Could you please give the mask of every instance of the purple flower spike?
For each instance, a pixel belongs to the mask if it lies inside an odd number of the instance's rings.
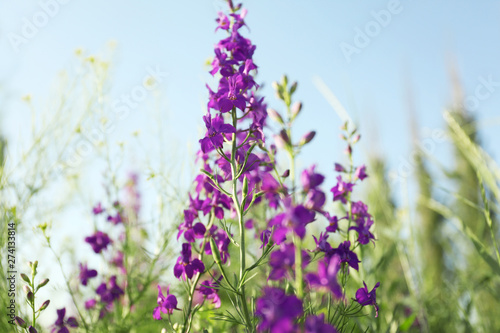
[[[296,332],[296,328],[294,324],[295,320],[304,313],[301,301],[294,295],[287,296],[283,290],[279,288],[265,287],[263,291],[263,296],[256,300],[256,310],[255,315],[261,319],[261,320],[257,327],[257,332],[284,333],[289,333]]]
[[[325,288],[330,290],[336,298],[342,298],[342,289],[337,280],[337,274],[340,269],[340,258],[337,256],[332,256],[329,260],[326,258],[322,261],[318,263],[318,274],[311,273],[307,274],[306,278],[311,286],[317,286],[321,288]]]
[[[217,115],[212,119],[210,112],[207,115],[203,117],[207,130],[205,138],[204,138],[199,141],[201,145],[201,149],[203,153],[207,153],[211,151],[216,148],[222,148],[224,140],[224,133],[235,133],[235,128],[231,125],[225,124],[223,118],[219,115]]]
[[[380,286],[380,282],[379,281],[369,293],[365,282],[363,282],[365,288],[361,288],[357,290],[356,295],[356,300],[360,305],[364,306],[369,305],[373,305],[376,311],[376,313],[375,317],[378,317],[378,310],[379,310],[378,306],[376,302],[376,289]]]
[[[158,306],[154,309],[153,314],[153,318],[157,320],[162,320],[161,313],[168,314],[172,314],[174,309],[179,310],[177,307],[177,299],[175,295],[169,294],[169,287],[167,287],[167,294],[165,297],[163,294],[160,285],[157,286],[158,290],[158,296],[157,300]]]
[[[87,264],[83,264],[83,266],[80,262],[79,266],[80,268],[80,272],[79,277],[82,285],[86,286],[88,282],[88,280],[97,276],[97,271],[93,269],[88,270]]]
[[[327,323],[325,323],[324,319],[325,315],[323,313],[317,316],[312,316],[312,315],[307,317],[305,323],[305,333],[337,333],[337,331],[334,327]]]
[[[113,242],[111,240],[109,237],[106,233],[99,231],[97,231],[91,236],[85,238],[85,242],[89,243],[94,251],[95,253],[99,253],[104,249],[106,249],[109,244]]]

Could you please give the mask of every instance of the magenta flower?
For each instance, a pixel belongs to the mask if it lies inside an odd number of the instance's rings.
[[[84,304],[86,310],[92,309],[96,306],[97,302],[96,299],[91,299],[87,300]]]
[[[219,29],[228,30],[230,27],[230,22],[228,18],[223,12],[219,12],[218,15],[218,19],[217,17],[216,21],[218,24],[216,31]]]
[[[218,101],[218,104],[220,108],[220,112],[224,113],[228,112],[233,109],[233,107],[239,108],[241,111],[245,111],[246,105],[246,100],[244,96],[240,92],[241,89],[245,88],[243,78],[240,74],[237,74],[227,78],[227,87],[221,88],[223,89],[219,91],[224,93]]]
[[[359,167],[355,170],[355,178],[357,178],[361,180],[362,181],[369,176],[365,173],[366,169],[365,165],[363,165]]]
[[[313,189],[315,189],[320,185],[322,184],[324,180],[324,176],[320,174],[315,172],[315,169],[316,165],[313,165],[303,171],[301,175],[301,181],[303,188],[304,191],[307,192]]]
[[[97,276],[97,271],[93,269],[88,270],[87,264],[83,264],[83,266],[80,262],[79,266],[80,268],[80,272],[79,277],[82,285],[86,286],[88,282],[88,280]]]
[[[321,315],[315,316],[311,315],[306,318],[305,323],[305,333],[337,333],[337,331],[334,327],[327,323],[326,324],[324,318],[325,316],[323,312]]]
[[[354,230],[358,232],[358,237],[357,241],[361,244],[364,245],[368,244],[371,240],[375,240],[375,238],[373,234],[369,231],[370,227],[373,225],[373,221],[370,217],[369,219],[356,221],[358,223],[357,226],[352,226],[354,227],[349,228],[349,230]]]
[[[341,200],[340,201],[344,204],[348,203],[346,198],[349,192],[353,192],[352,191],[354,184],[347,182],[347,183],[343,181],[341,176],[337,176],[337,185],[332,188],[331,191],[332,192],[334,196],[333,201]]]
[[[281,244],[279,251],[275,251],[271,253],[269,263],[271,267],[271,271],[268,278],[270,280],[280,280],[284,278],[287,274],[287,272],[294,269],[295,261],[295,246],[292,244]],[[310,259],[308,254],[304,251],[302,251],[302,266],[306,267]]]
[[[62,308],[57,310],[57,319],[54,324],[54,326],[51,331],[51,332],[64,333],[68,333],[70,332],[67,326],[74,328],[78,327],[78,324],[75,317],[69,317],[65,320],[66,309]]]
[[[334,296],[338,298],[342,298],[342,289],[337,280],[337,274],[340,269],[340,258],[337,256],[332,256],[331,259],[326,258],[318,263],[318,273],[309,273],[305,276],[311,286],[316,286],[320,288],[328,289],[332,292]]]
[[[191,259],[191,243],[182,243],[182,250],[181,255],[178,259],[174,267],[174,276],[178,278],[182,277],[184,279],[191,279],[196,272],[202,273],[206,269],[202,261],[198,259]]]
[[[285,212],[279,214],[269,221],[269,226],[276,226],[273,235],[273,239],[278,245],[285,239],[287,234],[292,231],[301,238],[304,238],[306,230],[306,225],[312,222],[315,217],[315,213],[309,210],[302,205],[292,206],[290,197],[284,200],[285,208]]]
[[[235,133],[235,128],[231,125],[225,124],[223,118],[219,115],[217,115],[212,119],[210,112],[207,115],[203,117],[207,130],[205,138],[199,140],[201,146],[201,150],[205,153],[209,152],[217,148],[222,148],[224,140],[224,134],[229,133]]]
[[[284,333],[289,333],[296,332],[294,321],[303,314],[303,309],[301,301],[294,295],[287,296],[283,290],[279,288],[269,287],[265,287],[263,291],[263,296],[257,299],[256,304],[256,310],[255,315],[261,319],[257,327],[257,332]]]
[[[163,294],[160,285],[157,286],[158,290],[158,296],[157,300],[158,306],[154,309],[153,314],[153,318],[157,320],[162,320],[161,313],[168,314],[172,314],[174,309],[178,311],[177,304],[177,299],[175,295],[169,294],[169,287],[167,287],[167,294],[165,297]]]
[[[378,317],[378,310],[379,310],[378,306],[376,302],[376,289],[380,286],[380,282],[379,281],[369,293],[365,282],[363,282],[365,288],[361,288],[357,290],[356,295],[356,300],[360,305],[364,306],[369,305],[373,305],[376,311],[376,313],[375,317]]]
[[[350,241],[346,241],[342,243],[341,243],[338,248],[333,249],[327,254],[332,255],[336,256],[335,255],[339,256],[341,264],[342,263],[348,263],[348,265],[357,270],[359,269],[358,263],[360,262],[357,257],[356,253],[350,250]]]
[[[110,304],[121,297],[124,293],[123,289],[119,287],[117,283],[116,282],[116,276],[112,275],[107,285],[105,282],[104,282],[100,284],[96,290],[96,292],[101,298],[101,302],[106,304]]]
[[[328,233],[320,233],[320,236],[317,238],[313,235],[316,245],[316,249],[315,250],[327,253],[328,252],[332,249],[331,245],[329,244],[327,240],[329,236]]]
[[[199,292],[207,299],[211,299],[213,304],[216,309],[221,307],[221,300],[217,292],[219,287],[219,283],[222,278],[222,276],[220,277],[216,281],[210,280],[206,280],[200,284]]]
[[[100,202],[96,204],[97,205],[93,207],[92,211],[94,215],[98,215],[105,211],[105,209],[103,208],[101,203]]]
[[[113,242],[111,240],[109,237],[106,233],[99,231],[97,231],[91,236],[85,238],[85,242],[89,243],[95,253],[99,253],[104,249],[106,249],[109,244]]]
[[[326,212],[323,215],[325,216],[329,223],[329,224],[326,229],[326,232],[334,233],[337,231],[338,227],[338,222],[339,220],[337,216],[330,216],[330,214]]]

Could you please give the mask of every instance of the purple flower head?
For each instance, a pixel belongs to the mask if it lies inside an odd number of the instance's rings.
[[[359,269],[358,265],[359,261],[357,256],[356,253],[350,250],[350,241],[346,241],[342,243],[341,243],[338,248],[332,249],[329,253],[330,256],[335,255],[339,256],[341,263],[348,263],[348,265],[357,270]]]
[[[207,115],[203,117],[207,130],[205,138],[199,140],[203,153],[207,153],[211,151],[216,148],[222,148],[224,140],[224,133],[235,133],[235,128],[231,125],[225,124],[223,118],[219,115],[217,115],[212,119],[210,112]]]
[[[87,300],[84,304],[86,310],[92,309],[96,306],[97,302],[96,299],[91,299]]]
[[[348,229],[351,230],[356,230],[358,233],[358,238],[357,240],[360,244],[364,245],[368,244],[371,240],[375,240],[375,238],[373,234],[369,231],[370,227],[373,225],[373,221],[370,217],[369,219],[357,221],[355,221],[359,224]]]
[[[325,216],[329,223],[329,224],[326,229],[326,232],[334,233],[337,231],[338,227],[338,222],[339,220],[337,216],[330,216],[330,214],[326,212],[323,215]]]
[[[101,302],[109,305],[110,304],[119,299],[124,293],[123,289],[119,287],[117,283],[116,282],[116,276],[112,275],[114,276],[111,276],[109,281],[107,285],[105,282],[101,283],[96,290],[96,294],[98,294],[101,298]]]
[[[344,204],[348,203],[347,202],[346,197],[348,193],[352,191],[354,184],[347,182],[347,183],[343,181],[341,176],[337,176],[337,185],[332,188],[331,191],[332,192],[334,196],[333,201],[341,200],[340,201]]]
[[[93,269],[88,270],[87,264],[85,264],[79,263],[80,271],[79,277],[82,285],[86,286],[88,282],[88,280],[97,276],[97,271]]]
[[[102,206],[100,202],[96,204],[97,205],[93,207],[92,211],[94,215],[98,215],[104,212],[105,210]]]
[[[220,112],[225,113],[231,111],[235,107],[241,110],[241,111],[245,111],[246,105],[246,100],[244,96],[240,92],[241,89],[245,88],[245,87],[242,75],[236,74],[227,78],[227,86],[220,89],[224,93],[218,101],[218,104],[220,108]]]
[[[311,189],[307,194],[304,205],[307,209],[318,211],[321,211],[324,204],[325,204],[326,198],[325,193],[317,189]]]
[[[380,282],[379,281],[369,293],[368,291],[367,284],[363,281],[364,287],[357,290],[356,295],[356,300],[360,305],[364,306],[368,305],[372,305],[375,307],[376,313],[375,317],[378,317],[378,310],[379,310],[378,306],[376,302],[376,289],[380,286]]]
[[[337,331],[334,327],[327,323],[325,323],[325,316],[322,312],[322,314],[315,316],[311,315],[306,318],[305,323],[305,333],[337,333]]]
[[[271,267],[271,271],[269,275],[268,279],[273,280],[280,280],[284,278],[288,271],[294,270],[295,260],[295,248],[293,244],[281,244],[280,249],[271,253],[269,263]],[[302,251],[302,266],[306,267],[310,259],[308,254],[304,251]]]
[[[221,277],[215,281],[213,280],[206,280],[200,284],[199,292],[207,299],[211,299],[216,309],[221,307],[221,300],[218,294],[219,283],[222,278],[222,275]]]
[[[169,287],[167,287],[167,294],[165,297],[163,294],[160,285],[157,286],[158,290],[158,295],[157,302],[158,306],[154,309],[153,314],[153,318],[157,320],[162,320],[161,313],[168,314],[172,314],[174,309],[178,311],[177,304],[177,299],[175,295],[169,294]]]
[[[106,233],[100,231],[96,231],[93,235],[85,238],[85,242],[89,243],[95,253],[99,253],[104,249],[106,249],[109,244],[113,242],[111,240],[109,237]]]
[[[230,240],[225,231],[221,229],[217,228],[217,226],[212,226],[210,230],[210,235],[214,240],[216,244],[219,251],[222,263],[226,264],[230,256],[229,253],[229,248]],[[205,246],[205,253],[208,255],[212,255],[211,247],[209,241]]]
[[[178,259],[174,267],[174,275],[178,278],[182,277],[184,279],[191,279],[196,272],[202,273],[206,269],[202,261],[198,259],[191,260],[191,243],[182,243],[182,250],[181,255]]]
[[[362,181],[366,178],[368,177],[365,171],[366,171],[366,167],[367,166],[363,165],[357,168],[356,167],[355,174],[354,173],[356,179],[357,178],[361,180]]]
[[[328,233],[320,233],[320,234],[319,238],[317,238],[313,235],[316,245],[316,249],[315,250],[327,253],[328,252],[332,249],[331,245],[329,244],[327,240],[329,236]]]
[[[107,220],[115,225],[116,225],[123,222],[123,219],[121,214],[119,213],[121,212],[117,212],[114,216],[110,215],[108,215]]]
[[[320,185],[322,184],[324,180],[324,176],[320,174],[315,172],[315,169],[316,165],[312,165],[307,169],[304,170],[301,175],[301,181],[303,188],[304,192],[307,192],[313,189],[315,189]]]
[[[223,12],[219,12],[218,15],[218,19],[217,17],[216,21],[218,24],[216,31],[219,29],[228,30],[230,27],[230,22],[228,18]]]
[[[359,224],[360,223],[365,219],[369,219],[372,217],[371,216],[368,212],[368,208],[366,204],[365,205],[362,201],[352,202],[351,213],[352,215],[354,220]]]
[[[292,206],[290,197],[284,200],[285,208],[285,212],[280,214],[279,214],[269,221],[269,226],[276,226],[273,235],[273,239],[278,245],[285,239],[287,234],[292,231],[301,238],[304,238],[306,229],[305,230],[306,225],[312,222],[315,217],[315,213],[309,210],[302,205]]]
[[[307,280],[311,286],[316,286],[323,289],[328,289],[332,292],[334,296],[338,298],[342,298],[342,289],[337,280],[337,274],[340,269],[340,258],[337,256],[332,256],[330,259],[326,258],[318,263],[318,273],[309,273],[305,276]]]
[[[74,317],[68,317],[67,321],[65,318],[66,310],[67,309],[63,308],[57,310],[57,319],[54,324],[52,329],[51,332],[64,333],[69,333],[69,328],[68,330],[67,326],[74,328],[78,327],[78,323]]]
[[[296,331],[294,323],[297,318],[303,314],[303,307],[301,301],[294,295],[287,296],[283,289],[271,287],[265,287],[263,291],[263,296],[257,299],[256,304],[256,310],[255,315],[261,319],[257,327],[257,332],[284,333],[291,333]]]

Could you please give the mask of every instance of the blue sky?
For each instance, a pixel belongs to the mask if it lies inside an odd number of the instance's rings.
[[[311,129],[318,131],[316,137],[301,157],[301,168],[315,162],[331,184],[333,180],[333,162],[343,160],[339,128],[342,122],[315,84],[319,77],[336,97],[359,127],[364,139],[357,159],[362,160],[366,153],[381,152],[394,173],[401,169],[411,152],[407,93],[412,93],[421,138],[431,145],[431,155],[446,164],[448,143],[428,136],[444,126],[442,111],[452,103],[449,67],[455,63],[467,100],[477,102],[474,111],[482,127],[481,138],[486,150],[498,160],[500,153],[499,141],[500,71],[500,3],[495,1],[333,1],[254,0],[243,3],[248,12],[246,22],[250,29],[242,32],[258,46],[253,60],[259,66],[258,81],[265,84],[262,92],[270,106],[278,110],[282,109],[271,88],[271,83],[286,73],[290,79],[300,83],[296,96],[305,106],[295,128],[296,139]],[[0,113],[2,129],[14,148],[27,129],[30,111],[19,101],[22,96],[31,94],[38,110],[46,106],[59,70],[75,68],[74,49],[81,48],[91,53],[102,53],[109,41],[117,41],[112,81],[111,96],[117,98],[141,82],[150,67],[158,67],[167,74],[159,89],[163,96],[161,108],[166,114],[165,125],[180,151],[193,151],[202,130],[202,117],[207,100],[206,83],[216,85],[205,64],[212,55],[214,44],[225,35],[221,30],[214,34],[216,13],[225,7],[223,0],[193,1],[70,0],[10,1],[0,1],[0,86],[3,103]],[[119,125],[111,140],[127,140],[135,129],[145,133],[141,147],[152,147],[151,125],[155,122],[145,110],[151,106],[151,97]],[[341,48],[348,44],[358,49],[348,60]],[[22,33],[26,26],[38,22],[39,27],[27,37]],[[91,172],[94,177],[102,173],[102,165]],[[140,168],[141,164],[131,158],[129,165]],[[366,35],[364,44],[359,42],[360,34]],[[382,15],[383,23],[376,21]]]

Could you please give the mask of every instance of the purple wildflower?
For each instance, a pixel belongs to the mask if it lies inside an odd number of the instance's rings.
[[[356,300],[360,305],[364,306],[369,305],[373,305],[376,311],[376,313],[375,317],[378,317],[378,310],[379,310],[378,306],[376,302],[376,289],[380,286],[380,282],[379,281],[369,293],[368,291],[367,284],[363,281],[364,287],[357,290],[356,295]]]
[[[359,269],[358,263],[360,262],[357,257],[356,253],[350,250],[350,241],[346,241],[342,243],[341,243],[338,248],[332,249],[329,253],[329,255],[338,255],[341,263],[348,263],[348,265],[357,270]]]
[[[121,297],[124,293],[123,289],[119,287],[117,283],[116,282],[116,276],[112,275],[107,285],[104,281],[96,290],[96,292],[101,298],[101,302],[106,304],[110,304]]]
[[[217,292],[218,291],[219,283],[222,278],[222,275],[218,280],[214,281],[206,280],[200,284],[199,292],[207,299],[211,299],[216,309],[221,307],[221,300]]]
[[[366,167],[367,166],[363,165],[359,167],[355,170],[355,178],[357,178],[361,180],[362,181],[366,178],[368,177],[365,171],[366,171]]]
[[[69,333],[69,328],[68,330],[67,326],[74,328],[78,327],[78,323],[74,317],[68,317],[67,321],[65,318],[66,310],[67,309],[63,308],[57,310],[57,319],[54,324],[54,326],[51,331],[51,332],[64,333]]]
[[[284,333],[291,333],[296,331],[294,323],[295,319],[303,314],[303,309],[301,301],[294,295],[287,296],[283,290],[279,288],[265,287],[263,291],[263,296],[256,300],[256,310],[255,315],[261,319],[261,320],[257,327],[257,332]]]
[[[217,148],[222,148],[224,140],[224,134],[229,133],[235,133],[235,128],[231,125],[225,124],[223,118],[219,115],[217,115],[212,119],[210,112],[207,115],[203,117],[207,130],[205,138],[199,140],[203,153],[207,153]]]
[[[325,323],[325,316],[323,313],[317,316],[313,316],[311,315],[306,318],[305,323],[305,333],[337,333],[337,331],[334,327],[327,323]]]
[[[170,314],[172,314],[174,309],[178,310],[177,307],[177,299],[175,295],[169,294],[169,287],[167,287],[167,294],[165,297],[163,294],[160,285],[158,285],[158,296],[157,300],[158,306],[154,309],[153,314],[153,318],[157,320],[162,320],[161,313]]]
[[[98,215],[105,211],[105,209],[103,208],[101,203],[100,202],[96,204],[97,205],[93,207],[92,211],[94,215]]]
[[[361,244],[364,245],[368,244],[371,240],[375,240],[375,238],[373,234],[369,231],[370,228],[373,224],[373,220],[370,218],[365,220],[355,221],[358,223],[357,226],[352,226],[354,227],[349,228],[349,230],[356,230],[358,233],[358,237],[357,241]]]
[[[294,269],[295,261],[295,246],[292,244],[281,244],[279,251],[275,251],[271,253],[270,257],[269,264],[272,268],[268,278],[271,280],[280,280],[285,277],[287,272]],[[302,251],[302,264],[304,268],[309,262],[309,255],[304,251]]]
[[[90,299],[88,300],[84,303],[85,309],[90,310],[88,309],[92,309],[96,306],[97,302],[96,299]]]
[[[82,285],[86,286],[88,282],[88,280],[97,276],[97,271],[93,269],[88,270],[87,264],[85,264],[79,263],[80,271],[79,277]]]
[[[320,174],[315,172],[315,169],[316,165],[313,165],[303,171],[301,175],[301,181],[303,186],[303,190],[306,192],[316,188],[323,183],[324,179],[324,176]]]
[[[113,242],[111,240],[109,237],[106,233],[100,231],[96,231],[93,235],[85,238],[85,242],[89,243],[95,253],[99,253],[104,249],[106,249],[109,244]]]
[[[301,238],[304,238],[306,225],[314,220],[315,216],[314,212],[309,210],[302,205],[293,206],[291,202],[291,198],[284,199],[285,208],[285,212],[279,214],[269,221],[269,226],[276,226],[273,235],[273,239],[278,245],[285,239],[287,234],[292,231]]]
[[[178,278],[182,277],[184,279],[186,278],[191,279],[196,271],[197,272],[201,273],[206,269],[202,261],[198,259],[191,260],[191,243],[182,243],[182,250],[181,255],[178,259],[174,267],[174,275]]]
[[[332,256],[330,259],[326,258],[318,263],[318,274],[310,273],[306,274],[306,278],[311,286],[317,286],[321,288],[327,288],[332,292],[334,296],[338,298],[342,298],[342,289],[337,280],[337,274],[340,269],[340,258],[337,256]]]
[[[332,188],[331,191],[332,192],[334,196],[333,201],[335,201],[339,200],[344,204],[348,203],[346,197],[350,191],[351,193],[354,185],[355,184],[353,184],[349,182],[345,182],[343,181],[341,176],[337,176],[337,185]]]

